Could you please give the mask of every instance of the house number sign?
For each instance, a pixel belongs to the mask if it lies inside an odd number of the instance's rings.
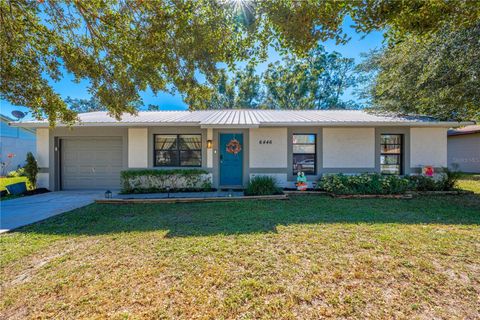
[[[259,140],[259,144],[272,144],[272,140]]]

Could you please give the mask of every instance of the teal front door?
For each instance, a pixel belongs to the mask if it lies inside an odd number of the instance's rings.
[[[222,134],[220,136],[219,152],[220,156],[219,160],[220,164],[220,186],[242,186],[243,164],[243,154],[244,150],[243,139],[243,134]]]

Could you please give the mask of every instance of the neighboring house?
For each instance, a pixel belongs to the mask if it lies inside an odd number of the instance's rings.
[[[0,162],[6,165],[2,165],[1,176],[24,165],[25,163],[27,151],[35,153],[36,149],[36,136],[34,128],[10,127],[9,123],[15,120],[0,113]]]
[[[70,128],[60,124],[54,129],[49,129],[47,121],[28,121],[13,125],[37,129],[37,157],[40,167],[39,184],[53,190],[66,189],[119,188],[120,171],[126,169],[202,168],[212,173],[214,188],[233,188],[245,186],[251,177],[257,175],[270,175],[275,177],[281,186],[293,187],[298,170],[304,171],[312,182],[325,173],[346,173],[379,172],[393,174],[403,174],[418,173],[425,164],[439,168],[447,165],[447,132],[448,128],[472,123],[440,122],[424,117],[399,117],[374,115],[361,111],[293,111],[259,110],[208,110],[204,111],[167,111],[139,112],[137,116],[125,114],[120,122],[103,112],[84,113],[79,115],[81,122]]]
[[[453,164],[457,164],[460,171],[471,173],[480,173],[480,125],[472,125],[457,129],[448,130],[448,164],[451,168]]]

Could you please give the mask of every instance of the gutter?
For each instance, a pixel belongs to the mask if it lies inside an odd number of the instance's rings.
[[[55,127],[152,127],[150,126],[161,127],[184,126],[217,129],[240,129],[266,127],[297,127],[320,126],[326,126],[330,127],[335,126],[343,127],[347,126],[356,127],[400,126],[411,127],[443,127],[448,128],[472,125],[476,122],[450,122],[446,121],[436,122],[393,122],[391,121],[379,122],[331,121],[329,122],[268,122],[257,124],[202,124],[199,122],[89,122],[78,123],[71,126],[63,124],[59,124]],[[49,128],[48,122],[10,122],[9,125],[13,127],[32,128]]]

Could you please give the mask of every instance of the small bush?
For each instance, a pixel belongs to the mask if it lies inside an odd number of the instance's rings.
[[[282,193],[281,189],[277,186],[276,181],[273,177],[267,176],[258,176],[251,178],[244,193],[248,196],[267,195],[273,195]]]
[[[14,171],[10,171],[7,175],[7,177],[11,178],[14,177],[22,177],[26,176],[25,170],[24,168],[20,168]]]
[[[37,162],[35,158],[31,152],[28,152],[26,158],[26,164],[24,168],[25,174],[29,183],[32,188],[32,189],[36,189],[37,176],[39,171],[39,168]]]
[[[462,177],[462,172],[457,170],[458,166],[459,165],[455,165],[452,170],[448,168],[442,168],[443,174],[442,178],[439,182],[440,184],[441,190],[445,191],[449,191],[454,190],[456,185],[457,185],[458,180]]]
[[[408,189],[414,191],[436,191],[440,190],[439,185],[436,180],[430,177],[428,177],[420,175],[416,175],[412,176],[407,176],[409,183]]]
[[[442,168],[442,172],[436,175],[436,178],[433,178],[420,175],[413,176],[409,176],[409,189],[413,191],[450,191],[454,190],[457,183],[462,174],[460,171],[452,170],[448,168]]]
[[[317,188],[336,194],[401,194],[408,190],[408,180],[398,176],[385,176],[374,173],[372,174],[350,175],[349,176],[341,174],[325,175],[321,178],[317,184]]]

